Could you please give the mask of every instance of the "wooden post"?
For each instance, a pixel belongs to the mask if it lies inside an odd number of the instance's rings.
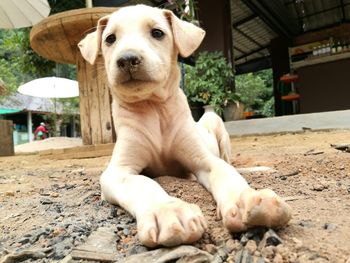
[[[33,140],[32,123],[32,113],[33,112],[29,111],[27,113],[27,120],[28,138],[29,142],[32,142]]]
[[[89,145],[111,143],[115,141],[115,133],[113,129],[111,109],[111,101],[107,81],[104,75],[103,61],[101,59],[93,66],[84,61],[77,47],[77,45],[86,34],[94,30],[98,20],[102,17],[108,15],[117,10],[115,7],[92,7],[87,8],[71,10],[52,15],[44,19],[33,27],[30,34],[30,40],[31,46],[35,52],[48,59],[61,63],[76,64],[78,69],[77,76],[79,83],[80,96],[81,128],[81,132],[83,143]],[[87,0],[91,3],[93,1]]]
[[[0,156],[10,156],[14,155],[14,151],[13,134],[13,122],[10,120],[0,120]]]
[[[111,143],[115,141],[113,129],[114,129],[112,121],[111,104],[111,99],[102,57],[99,57],[94,65],[91,65],[84,60],[81,55],[77,55],[77,64],[78,68],[77,73],[77,78],[79,83],[80,101],[81,135],[82,133],[83,144],[87,145]]]

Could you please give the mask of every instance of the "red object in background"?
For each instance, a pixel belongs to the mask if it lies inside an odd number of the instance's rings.
[[[282,96],[281,99],[285,101],[292,101],[297,100],[301,97],[300,96],[299,94],[290,94],[288,95]]]
[[[285,83],[290,83],[295,82],[299,80],[299,78],[297,74],[288,74],[290,73],[286,74],[280,77],[280,81],[284,82]]]
[[[41,134],[40,139],[45,139],[45,133],[48,134],[48,131],[45,126],[40,125],[40,126],[37,127],[34,133],[34,137],[37,138],[37,134],[38,134],[40,130],[42,132],[42,136]]]

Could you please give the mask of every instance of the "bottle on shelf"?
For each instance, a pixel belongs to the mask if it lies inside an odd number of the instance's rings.
[[[332,54],[338,53],[337,52],[337,47],[335,42],[332,42],[331,53]]]
[[[337,43],[337,53],[341,53],[342,51],[342,46],[339,40]]]
[[[346,40],[343,40],[342,50],[343,52],[347,52],[348,50],[348,46]]]

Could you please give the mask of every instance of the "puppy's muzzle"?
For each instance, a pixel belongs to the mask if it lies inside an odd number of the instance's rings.
[[[131,52],[127,52],[123,54],[117,59],[117,65],[120,70],[126,72],[131,72],[136,71],[142,62],[142,57],[135,53]]]

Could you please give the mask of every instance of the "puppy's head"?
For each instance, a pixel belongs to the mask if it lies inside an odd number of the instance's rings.
[[[179,54],[185,57],[189,56],[197,49],[205,35],[203,30],[187,22],[182,21],[175,16],[171,11],[140,5],[127,7],[122,8],[110,15],[99,19],[96,31],[87,35],[78,45],[83,56],[89,63],[94,64],[100,50],[102,50],[109,83],[113,93],[115,93],[125,101],[132,102],[146,99],[154,95],[161,97],[166,97],[173,72],[177,62],[177,55]]]

